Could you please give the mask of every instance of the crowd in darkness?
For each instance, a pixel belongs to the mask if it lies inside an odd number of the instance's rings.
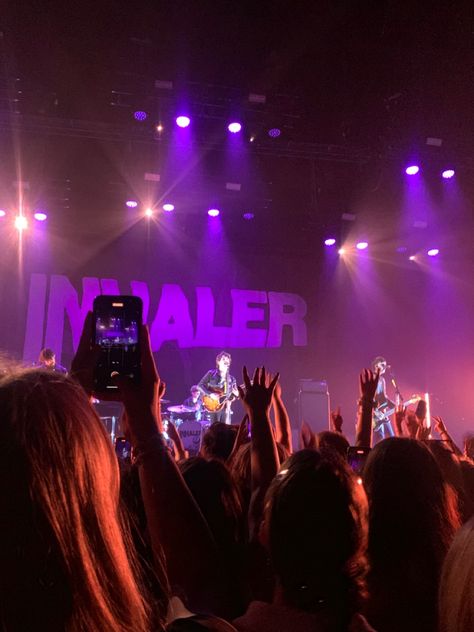
[[[398,406],[394,420],[396,435],[372,446],[372,411],[379,374],[365,368],[360,374],[355,443],[367,456],[363,469],[356,473],[347,462],[348,445],[340,412],[331,415],[332,429],[318,434],[303,426],[300,450],[292,445],[291,426],[277,374],[271,375],[262,366],[249,374],[245,368],[239,394],[247,413],[238,427],[216,423],[207,430],[199,456],[188,457],[172,424],[169,429],[172,446],[164,440],[159,404],[165,389],[155,364],[146,327],[142,332],[142,378],[139,385],[117,375],[118,396],[124,407],[123,424],[134,453],[129,463],[118,461],[109,437],[91,402],[96,350],[91,348],[92,318],[88,315],[70,376],[38,368],[4,367],[0,381],[0,499],[0,620],[2,631],[138,632],[211,630],[249,632],[473,632],[474,624],[474,439],[466,439],[463,452],[455,445],[442,419],[434,418],[434,428],[427,428],[425,420]]]

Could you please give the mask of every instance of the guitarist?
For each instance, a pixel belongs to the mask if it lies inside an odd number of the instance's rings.
[[[383,376],[387,368],[387,362],[385,358],[381,356],[379,356],[374,359],[372,364],[375,372],[379,371],[379,378],[376,391],[374,398],[377,412],[383,413],[384,411],[395,407],[395,405],[388,397],[386,391],[386,382]],[[382,423],[374,414],[374,438],[375,442],[380,441],[387,437],[393,437],[395,434],[389,417]]]
[[[197,384],[204,396],[209,396],[216,402],[216,406],[220,404],[219,410],[211,413],[211,422],[219,421],[227,424],[231,424],[231,402],[239,396],[236,379],[229,372],[231,361],[231,356],[228,352],[222,351],[216,356],[216,369],[209,370]]]

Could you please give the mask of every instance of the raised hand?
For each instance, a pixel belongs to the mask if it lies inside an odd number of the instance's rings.
[[[395,428],[397,436],[403,436],[403,431],[402,424],[405,419],[406,415],[406,408],[402,402],[401,404],[397,405],[395,411]]]
[[[337,411],[331,411],[331,421],[332,429],[336,432],[342,433],[343,418],[342,418],[340,405],[338,406],[336,410]]]
[[[307,423],[303,419],[301,426],[301,430],[300,434],[303,448],[306,449],[317,449],[317,444],[315,435]]]
[[[435,430],[439,433],[439,435],[443,437],[444,436],[448,435],[448,432],[443,420],[440,416],[433,416]]]
[[[265,368],[256,368],[254,374],[252,381],[251,381],[246,367],[244,365],[243,372],[244,388],[238,387],[240,397],[249,415],[252,416],[256,413],[262,413],[267,414],[271,405],[274,390],[279,378],[279,372],[267,385],[267,378]]]
[[[365,402],[369,403],[373,402],[375,395],[378,383],[379,377],[379,369],[375,373],[369,369],[365,369],[360,372],[359,378],[359,391],[361,400]]]

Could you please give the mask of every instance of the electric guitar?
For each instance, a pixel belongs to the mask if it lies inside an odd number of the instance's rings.
[[[396,405],[391,408],[386,407],[386,404],[382,404],[373,410],[373,430],[378,431],[382,425],[389,423],[391,415],[396,411]],[[412,397],[412,398],[403,402],[403,405],[406,406],[410,405],[419,401],[420,397]]]

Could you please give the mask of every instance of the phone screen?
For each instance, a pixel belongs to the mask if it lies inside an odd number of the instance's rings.
[[[356,474],[360,476],[362,474],[368,454],[370,453],[370,448],[356,447],[351,447],[348,449],[347,458],[348,462],[351,468]]]
[[[118,388],[111,378],[114,373],[127,376],[137,382],[140,377],[140,330],[142,322],[142,302],[140,298],[129,296],[103,296],[96,297],[94,304],[94,342],[102,350],[96,367],[95,378],[95,386],[98,391],[113,390]]]

